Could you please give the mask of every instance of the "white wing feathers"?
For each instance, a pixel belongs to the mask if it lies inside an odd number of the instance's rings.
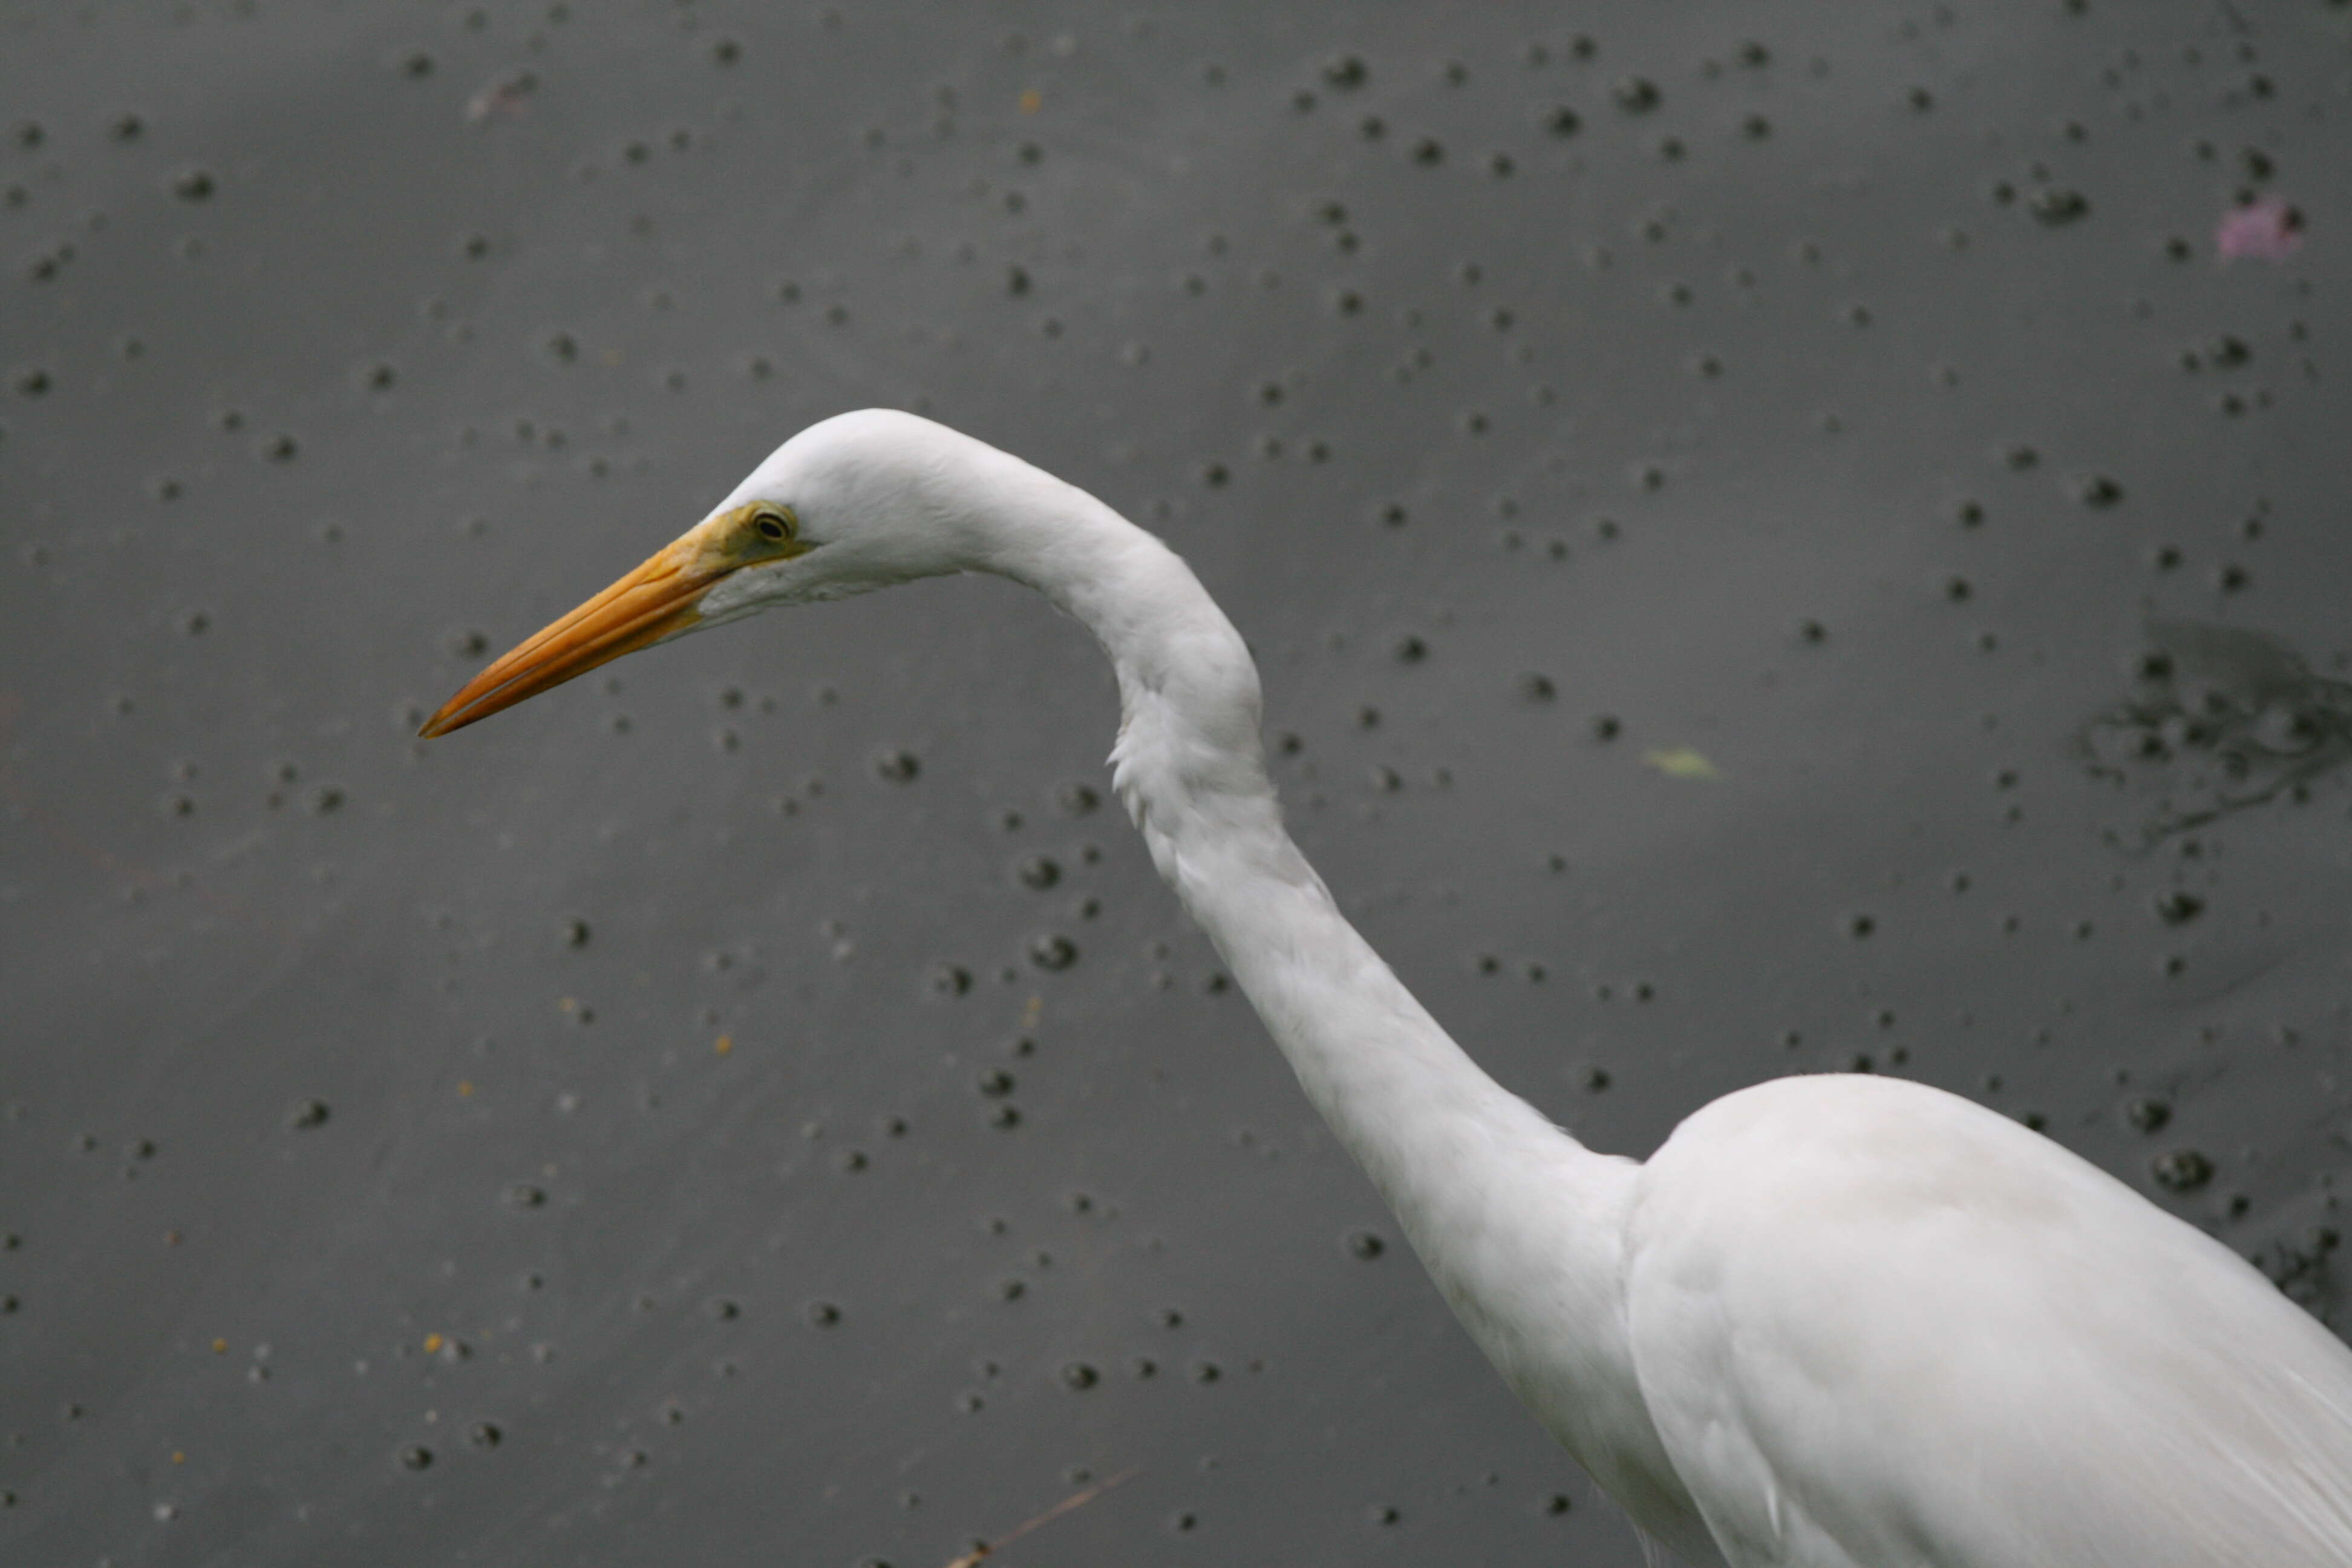
[[[2347,1568],[2352,1547],[2352,1353],[2230,1250],[2053,1143],[1957,1097],[1895,1080],[1843,1077],[1784,1079],[1725,1098],[1691,1117],[1648,1164],[1629,1226],[1628,1322],[1636,1372],[1660,1436],[1731,1563],[1829,1568]]]

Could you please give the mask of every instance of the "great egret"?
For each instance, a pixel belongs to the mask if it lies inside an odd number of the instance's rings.
[[[1649,1535],[1695,1563],[1817,1568],[2344,1568],[2352,1563],[2352,1353],[2234,1253],[2052,1142],[1958,1096],[1867,1075],[1784,1078],[1730,1094],[1691,1115],[1646,1163],[1591,1152],[1494,1082],[1461,1051],[1352,928],[1285,831],[1261,750],[1259,679],[1242,639],[1177,554],[1087,494],[982,442],[903,412],[863,411],[823,421],[787,441],[702,521],[620,581],[487,668],[422,731],[440,736],[633,650],[771,607],[842,597],[932,574],[990,571],[1029,584],[1090,627],[1115,665],[1122,708],[1113,780],[1159,870],[1223,957],[1313,1102],[1376,1184],[1447,1300],[1519,1398]]]

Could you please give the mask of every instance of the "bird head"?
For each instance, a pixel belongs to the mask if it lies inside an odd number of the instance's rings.
[[[630,573],[490,664],[443,705],[419,732],[429,739],[464,727],[626,654],[772,606],[844,597],[976,564],[971,547],[970,471],[976,454],[1005,462],[1003,454],[928,420],[895,411],[867,410],[836,416],[805,429],[780,447],[702,520]]]

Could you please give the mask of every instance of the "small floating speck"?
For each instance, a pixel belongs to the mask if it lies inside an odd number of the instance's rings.
[[[1644,752],[1642,759],[1644,763],[1671,777],[1699,780],[1719,780],[1723,775],[1712,762],[1696,750],[1685,747],[1650,750]]]

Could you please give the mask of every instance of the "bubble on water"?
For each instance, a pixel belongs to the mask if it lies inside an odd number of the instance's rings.
[[[1069,968],[1078,958],[1078,948],[1067,938],[1058,934],[1047,934],[1033,939],[1028,949],[1030,960],[1039,968],[1052,972],[1056,972]]]
[[[1099,1381],[1099,1373],[1091,1365],[1082,1362],[1072,1362],[1064,1364],[1059,1371],[1059,1380],[1065,1388],[1074,1391],[1082,1391],[1093,1388]]]
[[[285,1125],[290,1130],[310,1130],[324,1125],[331,1118],[331,1108],[324,1100],[313,1098],[297,1100],[289,1107],[284,1116]]]
[[[402,1467],[413,1471],[421,1471],[429,1468],[434,1461],[434,1455],[431,1449],[421,1445],[408,1445],[398,1451],[397,1459]]]
[[[817,1300],[807,1302],[803,1308],[803,1317],[808,1323],[814,1327],[826,1328],[837,1325],[842,1320],[842,1309],[836,1304],[828,1300]]]
[[[1342,1238],[1343,1246],[1350,1256],[1360,1260],[1372,1260],[1381,1258],[1387,1247],[1383,1238],[1376,1233],[1366,1229],[1357,1229],[1347,1233]]]
[[[2045,226],[2057,226],[2071,223],[2085,216],[2090,208],[2089,201],[2080,191],[2066,187],[2044,186],[2034,191],[2027,199],[2026,209],[2032,216]]]
[[[2158,1184],[2172,1192],[2184,1194],[2204,1187],[2215,1174],[2213,1164],[2208,1157],[2194,1149],[2178,1149],[2158,1155],[2150,1163],[2151,1175]]]

